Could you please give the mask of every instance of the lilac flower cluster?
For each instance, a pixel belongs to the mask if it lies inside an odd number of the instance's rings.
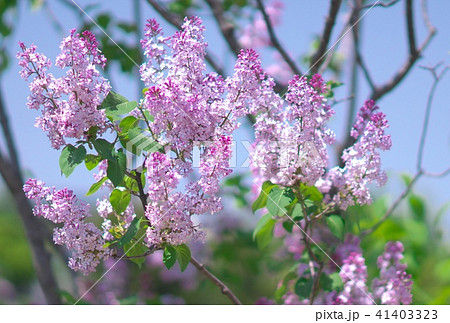
[[[388,242],[385,247],[385,251],[378,259],[377,264],[380,271],[380,277],[375,279],[374,279],[372,288],[375,296],[380,300],[382,304],[391,305],[406,304],[410,304],[412,300],[411,290],[412,286],[411,276],[406,273],[407,265],[399,262],[403,257],[404,246],[399,242]]]
[[[97,47],[98,44],[92,32],[86,31],[80,36],[74,28],[68,37],[63,40],[60,47],[61,52],[56,59],[56,66],[62,69],[68,68],[65,76],[57,78],[47,71],[51,66],[51,60],[36,51],[36,46],[32,45],[28,48],[20,42],[21,51],[16,55],[22,68],[20,75],[26,80],[33,76],[30,86],[31,94],[28,98],[28,107],[32,109],[41,110],[42,115],[36,119],[36,126],[46,132],[53,148],[57,149],[66,144],[66,138],[86,139],[88,129],[96,125],[102,134],[106,129],[104,111],[96,109],[110,90],[109,82],[100,75],[97,67],[104,68],[106,60]]]
[[[146,26],[145,38],[141,43],[149,61],[140,66],[141,77],[148,89],[143,100],[143,108],[154,116],[154,120],[149,126],[154,138],[165,142],[165,153],[153,152],[146,157],[147,176],[149,201],[145,214],[150,223],[147,233],[147,243],[154,245],[168,244],[176,245],[184,243],[190,238],[200,238],[204,236],[193,223],[190,217],[195,214],[214,213],[222,208],[218,195],[220,179],[230,174],[229,162],[232,154],[232,133],[239,125],[238,118],[258,108],[257,100],[261,97],[261,83],[265,82],[265,76],[261,68],[261,64],[255,52],[251,50],[242,51],[236,63],[234,75],[226,79],[215,73],[206,74],[205,55],[204,27],[200,18],[194,17],[185,20],[181,30],[177,32],[171,37],[165,37],[155,20],[149,20]],[[193,172],[193,149],[200,149],[199,180],[194,182],[189,178]],[[184,183],[184,189],[179,190]]]
[[[336,304],[362,304],[368,305],[374,302],[378,302],[385,305],[397,305],[402,304],[407,305],[412,302],[412,298],[411,289],[412,285],[411,276],[406,273],[407,265],[399,262],[403,257],[403,245],[399,242],[388,242],[385,247],[385,251],[378,259],[377,264],[380,271],[380,277],[372,280],[372,293],[369,292],[367,286],[367,270],[361,252],[351,252],[349,256],[344,260],[340,275],[344,283],[344,289],[338,296],[336,300]],[[354,243],[358,243],[358,239],[352,241],[348,240],[354,249]]]
[[[329,195],[325,198],[329,202],[333,202],[343,210],[356,203],[362,205],[371,203],[371,198],[369,188],[370,184],[376,182],[379,186],[384,185],[387,179],[385,172],[381,170],[381,160],[379,150],[389,150],[392,144],[390,135],[385,134],[385,129],[389,126],[384,114],[380,112],[376,113],[378,107],[373,100],[368,100],[358,113],[356,122],[351,132],[351,136],[356,140],[355,144],[344,151],[342,157],[345,164],[344,168],[334,167],[329,172],[317,185],[324,193],[329,193],[333,186],[338,191],[333,196]]]
[[[351,252],[347,259],[345,259],[341,269],[340,276],[344,284],[344,288],[337,298],[336,304],[349,305],[354,304],[363,305],[373,305],[372,298],[366,285],[367,281],[367,268],[365,265],[365,260],[360,253]]]
[[[24,186],[24,191],[27,197],[35,201],[33,212],[35,216],[41,217],[63,226],[54,229],[53,237],[55,244],[61,245],[65,245],[68,249],[73,251],[68,264],[70,268],[76,271],[79,270],[85,274],[95,271],[96,266],[104,259],[107,259],[110,255],[109,249],[103,247],[105,241],[102,237],[101,231],[92,223],[84,221],[89,215],[89,205],[79,201],[72,191],[67,189],[57,190],[55,188],[45,187],[43,182],[33,179],[29,179]]]
[[[313,186],[325,172],[325,167],[328,160],[327,145],[334,143],[335,139],[333,132],[325,127],[325,123],[335,112],[326,104],[326,100],[323,94],[326,90],[326,85],[319,75],[314,75],[309,82],[306,77],[296,76],[290,81],[286,98],[287,108],[283,109],[283,100],[274,94],[264,96],[268,105],[261,104],[263,112],[259,115],[255,124],[255,131],[256,146],[253,156],[253,162],[258,171],[260,177],[284,186],[291,186],[297,183],[302,182]]]

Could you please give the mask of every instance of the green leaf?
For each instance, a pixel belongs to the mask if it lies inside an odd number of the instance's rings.
[[[292,209],[291,214],[292,219],[295,221],[301,221],[299,220],[303,219],[303,209],[301,204],[297,203]]]
[[[114,145],[104,139],[96,139],[93,143],[95,149],[98,153],[103,159],[111,160],[113,159],[113,155]]]
[[[163,262],[167,269],[168,269],[172,268],[176,261],[177,257],[177,253],[175,248],[171,246],[166,246],[164,250],[163,257]]]
[[[345,230],[345,225],[344,221],[342,217],[338,215],[331,215],[327,217],[326,218],[326,222],[328,227],[332,233],[334,235],[339,239],[342,241],[344,240]]]
[[[98,191],[105,182],[107,179],[107,177],[104,177],[97,182],[91,185],[91,186],[86,194],[86,196],[89,196],[93,194]]]
[[[114,153],[113,159],[109,160],[108,159],[107,177],[110,179],[114,186],[120,186],[123,181],[124,175],[125,177],[126,167],[126,157],[124,153],[119,151],[120,152]]]
[[[294,221],[293,223],[290,219],[288,220],[283,222],[282,225],[285,230],[290,233],[292,233],[293,225],[294,227]]]
[[[277,185],[272,183],[269,181],[265,181],[262,186],[261,193],[252,205],[252,211],[254,212],[257,210],[265,207],[268,199],[268,196],[270,192],[273,188],[277,186]]]
[[[302,193],[305,198],[315,202],[318,203],[322,202],[323,198],[323,194],[319,191],[317,187],[313,186],[308,186],[302,183],[300,188]]]
[[[282,297],[286,294],[287,290],[287,287],[285,285],[281,285],[275,292],[274,296],[274,300],[278,303],[281,303],[282,301]]]
[[[113,108],[122,103],[129,102],[128,99],[127,99],[121,95],[113,91],[110,91],[103,101],[100,107],[102,109],[104,109]]]
[[[138,243],[134,245],[133,243],[128,243],[124,245],[124,252],[126,256],[135,257],[142,256],[144,257],[136,258],[135,258],[128,259],[135,263],[141,268],[143,263],[145,262],[145,254],[148,249],[148,248],[141,243]]]
[[[121,95],[111,90],[102,103],[99,109],[105,109],[105,115],[113,120],[117,120],[121,118],[118,116],[128,113],[137,107],[137,101],[130,101]]]
[[[67,178],[74,171],[75,167],[83,162],[86,156],[86,150],[84,146],[80,146],[77,148],[72,145],[68,145],[62,150],[59,162],[60,167],[62,172]]]
[[[130,192],[124,190],[124,191],[118,189],[114,189],[111,193],[110,197],[110,201],[112,206],[118,215],[124,212],[128,206],[131,200],[131,196]]]
[[[273,217],[269,214],[267,214],[262,217],[261,218],[257,224],[253,232],[253,239],[256,240],[257,244],[260,249],[263,249],[269,245],[273,237],[273,231],[276,221],[271,218]]]
[[[411,175],[410,175],[406,173],[400,175],[402,180],[406,186],[410,185],[410,184],[412,180],[412,179]]]
[[[300,277],[297,281],[294,287],[294,291],[301,299],[309,298],[310,296],[313,284],[313,279],[308,279],[304,277]]]
[[[124,133],[128,132],[131,128],[135,127],[138,123],[138,119],[137,119],[133,116],[127,116],[120,122],[119,126],[122,132]]]
[[[140,225],[142,218],[140,217],[135,217],[131,223],[126,233],[121,237],[117,243],[117,246],[119,249],[123,247],[131,241],[135,236],[139,230],[140,229]]]
[[[88,170],[90,171],[93,169],[98,166],[98,165],[102,159],[100,156],[98,156],[91,154],[87,154],[84,161],[85,161],[85,165]]]
[[[425,216],[425,203],[423,199],[419,196],[413,194],[413,195],[410,196],[408,200],[410,208],[411,208],[415,216],[418,220],[423,220]]]
[[[270,214],[274,216],[287,214],[287,208],[295,198],[293,191],[289,188],[282,189],[278,187],[274,187],[270,192],[268,196],[266,207]]]
[[[176,258],[178,261],[180,269],[182,272],[186,269],[190,262],[191,258],[191,254],[190,250],[188,246],[184,244],[182,244],[176,247]]]

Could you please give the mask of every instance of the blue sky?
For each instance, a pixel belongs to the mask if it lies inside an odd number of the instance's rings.
[[[428,93],[432,83],[431,74],[417,67],[396,90],[377,103],[390,121],[393,146],[391,151],[383,154],[383,164],[389,175],[388,185],[376,193],[387,192],[393,197],[401,192],[402,186],[399,175],[405,172],[415,172],[417,150]],[[21,162],[29,174],[57,187],[68,186],[83,196],[93,181],[92,176],[83,166],[79,167],[69,179],[61,177],[58,164],[59,152],[52,149],[44,133],[33,126],[37,111],[26,110],[27,84],[19,78],[16,60],[12,58],[10,68],[3,76],[2,85],[10,120],[17,143]],[[375,8],[362,19],[362,50],[376,83],[382,83],[392,76],[407,57],[404,5],[402,1],[389,9]],[[287,1],[282,24],[276,30],[282,42],[293,56],[298,58],[309,50],[314,35],[320,33],[327,10],[328,1]],[[428,171],[438,172],[450,166],[450,116],[449,101],[450,73],[440,84],[435,96],[425,151],[424,165]],[[17,17],[15,33],[8,41],[9,52],[13,55],[17,52],[19,39],[27,44],[33,43],[53,61],[59,51],[58,47],[63,35],[56,31],[46,10],[30,11],[25,1],[20,1],[21,7]],[[429,1],[430,18],[439,31],[417,65],[433,65],[440,62],[448,65],[450,45],[450,24],[448,18],[450,2],[445,0]],[[416,187],[414,191],[426,195],[434,211],[450,199],[450,175],[443,179],[433,179],[423,178]],[[202,17],[207,28],[206,37],[211,49],[230,70],[234,63],[233,57],[227,54],[214,22],[208,14]],[[78,0],[78,4],[83,8],[92,3],[101,3],[100,7],[125,20],[132,19],[132,1],[98,1]],[[48,0],[54,14],[67,32],[77,26],[77,15],[55,0]],[[117,91],[131,99],[136,99],[138,83],[116,71],[113,75]],[[343,135],[343,122],[346,117],[346,103],[335,106],[336,114],[330,125],[341,139]],[[426,29],[418,9],[416,19],[419,29],[416,42],[420,44],[426,35]],[[142,1],[142,18],[159,17]],[[368,93],[368,88],[361,82],[358,105],[362,104]],[[252,138],[250,129],[242,129],[236,136],[236,140]],[[336,92],[337,99],[347,97],[347,85]],[[263,63],[268,64],[272,62],[272,55],[264,51]],[[344,18],[341,14],[334,38],[341,29]],[[162,23],[167,35],[175,30]],[[340,50],[344,52],[347,40],[343,38]],[[419,0],[415,4],[419,10]],[[450,215],[447,211],[447,224]]]

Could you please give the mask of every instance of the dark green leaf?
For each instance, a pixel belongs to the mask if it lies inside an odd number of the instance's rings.
[[[127,99],[121,95],[111,90],[103,101],[100,107],[102,109],[114,108],[118,105],[124,103],[129,102],[128,99]]]
[[[93,194],[98,191],[105,182],[107,179],[107,177],[104,177],[97,182],[91,185],[91,186],[86,194],[86,196],[89,196]]]
[[[165,247],[163,255],[163,262],[167,269],[168,269],[172,268],[176,261],[177,257],[177,253],[175,248],[171,246],[166,246],[168,247]]]
[[[312,278],[308,279],[304,277],[300,277],[297,281],[294,287],[294,292],[302,299],[309,298],[310,296],[313,284],[313,280]]]
[[[72,173],[76,166],[83,162],[86,156],[86,150],[84,146],[80,146],[77,148],[72,145],[68,145],[62,150],[59,162],[60,167],[62,173],[67,177]]]
[[[126,167],[126,157],[124,153],[122,152],[116,152],[118,153],[114,153],[114,155],[112,159],[108,161],[107,176],[110,179],[114,186],[120,186],[123,181],[124,175],[125,177]]]
[[[184,244],[182,244],[176,247],[176,258],[178,261],[180,269],[182,272],[186,269],[190,262],[191,258],[191,254],[190,250],[188,246]]]
[[[99,154],[103,159],[112,160],[113,158],[113,152],[114,148],[113,144],[109,142],[104,139],[96,139],[93,143],[94,147]]]
[[[410,196],[408,200],[410,208],[411,208],[415,216],[418,220],[423,220],[425,216],[425,204],[424,200],[420,197],[414,194]]]
[[[110,197],[110,201],[112,206],[117,214],[120,214],[124,212],[130,203],[131,199],[131,193],[125,190],[114,189],[111,193]]]
[[[327,225],[330,230],[336,237],[342,241],[343,241],[345,233],[345,225],[344,221],[342,217],[338,215],[331,215],[327,217],[326,216],[326,221]]]
[[[140,224],[142,219],[141,217],[135,217],[131,223],[126,233],[121,237],[117,243],[117,247],[120,249],[121,248],[130,242],[136,235],[140,228]]]

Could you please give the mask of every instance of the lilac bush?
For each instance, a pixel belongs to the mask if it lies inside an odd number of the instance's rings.
[[[177,261],[182,271],[191,263],[202,271],[187,245],[194,240],[205,240],[205,233],[193,219],[193,215],[214,214],[222,210],[221,181],[232,173],[231,165],[233,132],[240,127],[240,117],[255,116],[255,139],[251,168],[260,193],[252,205],[253,212],[267,211],[254,229],[254,238],[262,249],[271,244],[275,227],[290,253],[295,254],[296,267],[279,284],[273,301],[261,299],[260,303],[308,304],[411,304],[411,278],[406,272],[406,265],[401,263],[403,248],[400,242],[389,243],[378,261],[380,276],[374,280],[370,291],[365,261],[358,240],[350,237],[345,241],[345,210],[352,205],[371,204],[370,184],[384,185],[387,176],[382,169],[380,152],[391,148],[387,119],[371,99],[359,111],[351,135],[355,141],[342,155],[343,167],[329,165],[328,149],[335,143],[335,135],[326,123],[335,112],[327,102],[329,86],[319,74],[292,77],[284,96],[275,91],[275,81],[263,71],[257,52],[251,49],[241,50],[230,77],[207,72],[205,61],[207,43],[203,35],[205,29],[199,17],[185,18],[181,31],[166,37],[155,19],[148,20],[141,45],[147,61],[140,66],[140,75],[145,87],[141,101],[130,101],[110,89],[109,82],[99,74],[107,63],[93,34],[88,31],[79,34],[74,30],[62,41],[55,65],[67,72],[65,76],[56,79],[50,72],[51,61],[31,46],[20,45],[22,51],[17,55],[24,79],[30,82],[29,108],[41,111],[35,125],[46,132],[53,148],[62,149],[60,163],[62,173],[68,177],[77,165],[84,163],[88,170],[99,169],[87,195],[102,189],[105,198],[97,200],[97,213],[103,222],[101,230],[85,219],[90,216],[89,206],[78,199],[70,190],[45,187],[41,180],[29,179],[24,187],[27,197],[35,202],[34,214],[61,225],[54,230],[54,243],[64,245],[73,252],[68,265],[72,269],[89,275],[103,260],[128,258],[141,265],[155,250],[164,250],[163,262],[169,270]],[[130,167],[127,163],[127,153],[143,158],[140,163]],[[193,152],[197,148],[200,152],[200,165],[195,172]],[[143,216],[134,211],[133,200],[140,201],[144,210]],[[132,145],[142,138],[146,145]],[[113,133],[114,141],[107,140],[109,133]]]

